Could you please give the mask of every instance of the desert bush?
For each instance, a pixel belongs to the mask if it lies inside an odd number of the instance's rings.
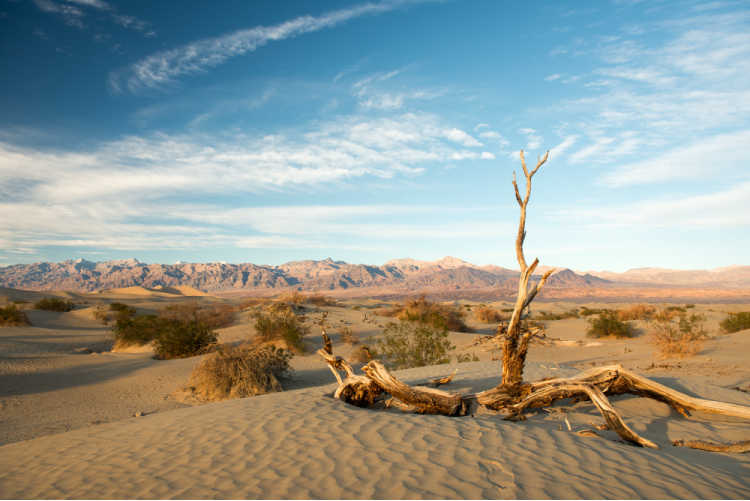
[[[264,342],[280,340],[284,341],[289,349],[298,353],[303,353],[305,350],[303,342],[303,337],[308,333],[309,329],[301,323],[290,306],[284,305],[286,307],[273,306],[265,311],[259,311],[254,314],[255,320],[255,327],[259,341]]]
[[[369,347],[365,345],[360,345],[359,347],[352,351],[349,357],[350,360],[355,363],[367,363],[373,359],[373,355]]]
[[[287,303],[293,305],[300,305],[306,302],[307,298],[304,294],[300,292],[295,290],[295,291],[286,292],[278,296],[277,301],[283,303]]]
[[[450,352],[455,349],[448,339],[448,332],[445,326],[437,327],[428,323],[416,321],[401,320],[397,323],[391,322],[387,324],[376,346],[377,357],[382,358],[385,363],[396,369],[415,367],[446,363],[450,362]]]
[[[155,340],[158,336],[165,320],[153,315],[143,315],[138,317],[123,316],[118,317],[112,329],[115,337],[115,347],[125,347],[137,345],[145,345]]]
[[[727,333],[733,333],[741,330],[750,329],[750,312],[739,312],[737,313],[729,313],[726,319],[720,322],[720,326],[723,331]]]
[[[349,326],[345,326],[340,329],[341,338],[342,342],[352,345],[360,343],[358,337]]]
[[[334,306],[338,303],[336,300],[328,296],[321,294],[313,294],[308,296],[306,301],[317,306]]]
[[[656,312],[656,308],[645,304],[637,304],[623,309],[617,310],[618,319],[623,321],[636,320],[649,320]]]
[[[665,311],[675,312],[684,313],[686,312],[686,308],[685,307],[677,306],[670,306],[665,308]]]
[[[585,317],[610,313],[613,311],[605,308],[600,309],[596,308],[589,308],[585,306],[581,306],[579,311],[579,315]]]
[[[21,326],[30,325],[27,315],[14,304],[10,304],[0,309],[0,326]]]
[[[215,345],[217,338],[211,328],[197,320],[188,321],[171,319],[158,319],[160,324],[159,331],[154,341],[154,349],[155,357],[162,360],[169,359],[191,357],[205,352]]]
[[[60,312],[67,312],[73,310],[74,304],[70,301],[69,301],[54,297],[47,297],[49,298],[44,298],[38,301],[34,304],[34,308],[42,310]]]
[[[200,305],[196,302],[184,304],[170,305],[160,311],[158,315],[162,318],[180,320],[185,322],[194,320],[205,325],[211,329],[216,329],[230,326],[234,322],[236,310],[234,306],[226,304],[216,304]]]
[[[619,320],[617,314],[611,311],[607,311],[599,314],[596,318],[589,319],[590,326],[587,331],[587,336],[595,338],[612,336],[618,338],[630,338],[635,336],[635,332],[631,323]]]
[[[438,329],[444,328],[451,331],[464,332],[470,331],[463,319],[465,314],[462,310],[451,305],[429,302],[423,295],[415,299],[408,300],[401,305],[398,305],[391,309],[385,310],[380,310],[380,314],[387,316],[394,316],[400,320],[418,322],[430,325]]]
[[[508,320],[508,316],[503,314],[497,310],[484,305],[480,305],[473,310],[476,319],[481,322],[486,323],[497,323]]]
[[[280,380],[289,374],[290,370],[289,362],[293,355],[289,351],[271,346],[261,346],[248,344],[238,346],[220,345],[216,351],[206,356],[193,370],[188,384],[195,397],[205,401],[213,401],[253,396],[283,390]]]
[[[533,313],[533,317],[538,320],[544,320],[548,321],[553,320],[560,320],[570,318],[579,318],[579,314],[578,309],[574,309],[563,312],[555,313],[545,311],[541,311]]]
[[[479,361],[479,359],[475,353],[471,353],[471,354],[466,353],[464,354],[460,354],[456,355],[456,361],[457,363],[461,363],[474,362]]]
[[[651,327],[651,333],[652,339],[662,357],[669,357],[673,356],[684,357],[695,355],[701,350],[703,342],[708,336],[704,326],[705,317],[701,315],[681,313],[677,316],[662,316],[658,319],[653,321]]]

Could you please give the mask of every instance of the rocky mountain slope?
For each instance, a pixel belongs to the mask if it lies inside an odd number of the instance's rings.
[[[477,266],[453,257],[447,257],[433,262],[408,259],[392,260],[381,266],[348,263],[331,259],[298,261],[272,266],[251,264],[202,263],[146,264],[135,259],[95,262],[80,259],[54,263],[19,264],[0,268],[0,286],[28,290],[66,290],[84,292],[134,286],[151,288],[185,286],[211,292],[254,290],[268,291],[290,289],[328,291],[367,288],[389,289],[404,292],[424,290],[478,290],[492,288],[511,291],[517,287],[518,272],[494,265]],[[578,273],[568,269],[559,269],[548,279],[547,288],[583,290],[632,285],[643,286],[708,287],[726,289],[750,288],[750,266],[737,266],[705,271],[684,271],[649,268],[633,270],[623,273],[601,272]]]

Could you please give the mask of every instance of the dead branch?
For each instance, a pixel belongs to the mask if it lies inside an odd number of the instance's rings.
[[[437,387],[450,383],[457,372],[457,369],[454,369],[454,370],[450,375],[439,378],[433,379],[429,382],[435,387]]]
[[[750,440],[728,444],[721,444],[698,440],[687,441],[685,440],[677,440],[672,442],[673,446],[686,447],[713,452],[745,453],[750,451]]]

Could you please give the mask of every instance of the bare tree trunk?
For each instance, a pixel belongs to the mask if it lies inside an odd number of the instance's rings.
[[[549,150],[538,162],[535,168],[530,173],[525,163],[523,150],[520,150],[520,156],[526,181],[526,189],[525,196],[521,198],[514,171],[513,182],[516,199],[520,208],[519,226],[515,245],[516,249],[516,254],[520,269],[520,275],[516,302],[504,336],[503,351],[502,386],[519,385],[523,379],[523,372],[530,339],[533,335],[531,331],[522,331],[521,324],[523,317],[523,312],[530,304],[541,289],[553,270],[550,270],[544,274],[539,282],[533,289],[529,290],[529,281],[539,262],[536,258],[529,267],[526,262],[523,250],[523,245],[526,235],[525,225],[526,221],[526,210],[530,198],[532,178],[540,168],[548,160]]]

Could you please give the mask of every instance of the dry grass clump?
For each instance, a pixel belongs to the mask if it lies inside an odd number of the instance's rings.
[[[741,330],[750,329],[750,312],[739,312],[737,313],[729,313],[727,318],[723,320],[720,324],[722,330],[727,333],[733,333]]]
[[[386,316],[394,316],[400,320],[407,321],[417,322],[429,325],[439,329],[444,328],[451,331],[462,332],[470,332],[470,330],[464,322],[464,318],[465,312],[460,309],[453,306],[439,303],[430,302],[423,295],[415,299],[408,300],[404,303],[396,306],[391,309],[387,309],[379,310],[379,313]]]
[[[255,321],[255,328],[258,336],[258,340],[262,342],[277,341],[284,341],[287,347],[291,350],[297,353],[304,353],[305,349],[303,341],[304,336],[309,332],[309,328],[301,323],[290,305],[279,303],[271,305],[264,311],[258,311],[254,313]]]
[[[553,320],[560,320],[570,318],[579,318],[579,312],[577,308],[565,312],[555,313],[544,311],[535,312],[533,315],[534,318],[538,320],[548,321]]]
[[[170,305],[160,311],[159,316],[163,318],[184,321],[189,321],[194,320],[205,325],[211,329],[216,329],[229,326],[234,323],[235,317],[236,307],[228,304],[210,304],[200,305],[196,302],[193,303]]]
[[[638,320],[649,320],[656,312],[656,308],[645,304],[637,304],[623,309],[617,310],[618,319],[623,321]]]
[[[630,338],[635,336],[635,331],[631,323],[619,320],[617,313],[612,311],[606,311],[599,314],[597,318],[589,319],[589,327],[586,333],[588,337],[593,337],[598,338],[603,337]]]
[[[4,327],[7,326],[23,326],[30,325],[27,315],[14,304],[10,304],[0,309],[0,326]]]
[[[74,304],[70,301],[69,301],[54,297],[47,297],[49,298],[44,298],[38,301],[34,304],[34,308],[42,310],[60,312],[66,312],[70,311],[74,308]]]
[[[498,323],[503,321],[507,321],[509,318],[508,316],[495,309],[482,304],[476,307],[473,311],[475,318],[479,321],[485,323]]]
[[[224,345],[217,347],[216,351],[206,356],[193,370],[188,385],[196,398],[205,401],[213,401],[247,397],[284,390],[280,382],[290,371],[289,362],[293,355],[289,351],[269,345],[263,346],[246,343],[239,346]]]
[[[705,340],[708,336],[704,326],[705,316],[697,314],[688,315],[684,312],[670,311],[679,314],[673,314],[666,310],[656,315],[651,325],[651,337],[661,357],[688,357],[699,353]]]

